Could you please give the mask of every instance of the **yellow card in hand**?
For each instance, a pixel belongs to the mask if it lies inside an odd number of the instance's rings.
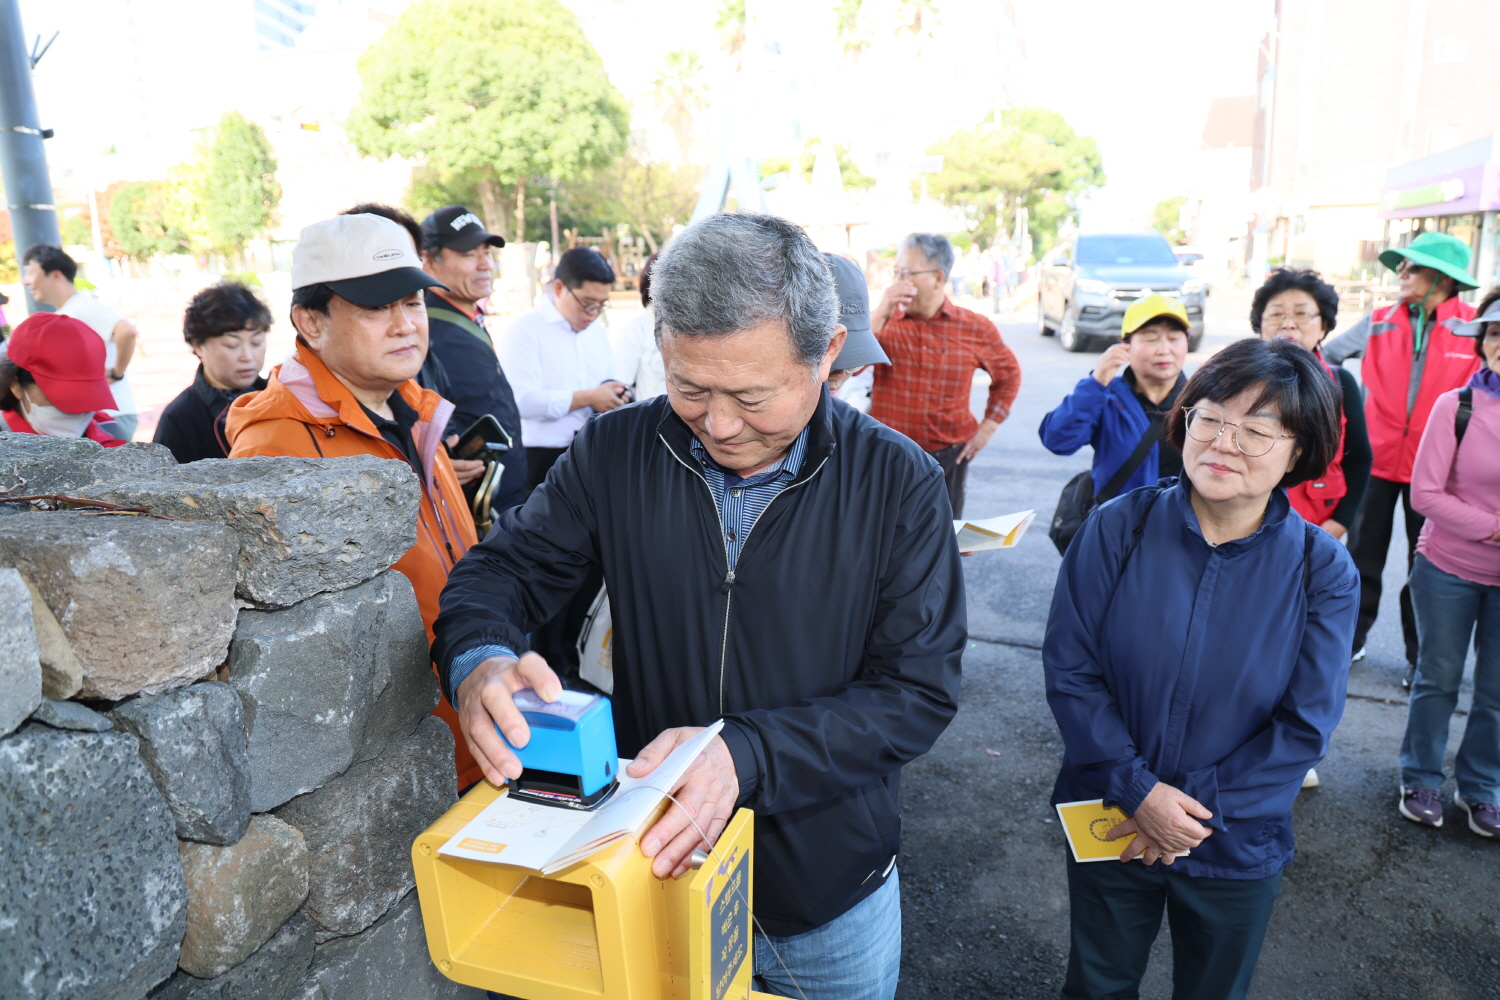
[[[1102,799],[1057,804],[1057,810],[1075,860],[1079,862],[1118,860],[1125,848],[1134,838],[1132,834],[1113,841],[1105,839],[1110,830],[1128,818],[1118,807],[1104,807]]]

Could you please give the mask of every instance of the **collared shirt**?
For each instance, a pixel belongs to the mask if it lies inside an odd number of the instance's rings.
[[[501,364],[511,384],[522,420],[522,443],[527,447],[565,448],[594,411],[590,406],[571,410],[573,392],[593,388],[616,377],[614,359],[604,323],[598,319],[583,330],[575,332],[550,299],[512,322],[499,346]]]
[[[690,445],[693,456],[700,464],[719,513],[728,566],[733,570],[744,545],[757,520],[774,498],[794,480],[802,465],[807,448],[808,428],[804,427],[784,457],[775,464],[748,478],[743,478],[715,463],[695,435]],[[452,659],[449,674],[451,689],[454,693],[480,663],[492,657],[512,657],[516,654],[509,648],[498,645],[483,645],[465,651]]]
[[[983,369],[992,377],[984,418],[1004,422],[1018,393],[1021,380],[1020,365],[991,321],[946,299],[937,314],[925,319],[909,315],[889,319],[876,337],[891,360],[891,365],[876,365],[870,415],[912,439],[928,453],[970,441],[978,431],[978,422],[969,409],[974,370]]]
[[[755,523],[772,500],[790,484],[800,470],[807,447],[808,430],[805,426],[784,457],[764,470],[748,478],[742,478],[737,474],[718,465],[695,435],[690,445],[693,456],[701,466],[719,512],[729,570],[734,570],[739,555]]]

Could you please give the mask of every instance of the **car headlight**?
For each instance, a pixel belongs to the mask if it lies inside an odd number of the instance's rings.
[[[1106,282],[1093,279],[1080,279],[1075,282],[1075,289],[1080,292],[1103,296],[1107,296],[1111,290],[1111,286]]]
[[[1186,281],[1180,288],[1180,295],[1185,296],[1190,296],[1199,295],[1205,292],[1207,288],[1207,283],[1200,280]]]

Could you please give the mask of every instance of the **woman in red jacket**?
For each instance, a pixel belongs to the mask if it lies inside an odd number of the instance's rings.
[[[5,343],[6,357],[0,364],[0,413],[11,431],[66,438],[87,438],[109,448],[126,443],[117,426],[105,410],[116,405],[104,373],[104,344],[93,330],[76,319],[54,313],[37,313],[19,324]]]
[[[1471,340],[1454,334],[1453,327],[1474,319],[1474,307],[1457,296],[1478,284],[1470,273],[1470,246],[1445,233],[1423,232],[1405,246],[1381,252],[1380,263],[1397,273],[1400,301],[1377,309],[1322,346],[1327,363],[1339,366],[1350,357],[1360,357],[1368,432],[1374,456],[1370,482],[1348,541],[1348,549],[1360,571],[1362,585],[1360,616],[1353,644],[1352,659],[1363,658],[1366,637],[1379,612],[1382,583],[1397,505],[1404,507],[1408,572],[1412,566],[1423,519],[1410,502],[1411,467],[1432,407],[1441,394],[1465,385],[1479,366]],[[1417,632],[1408,585],[1400,593],[1401,620],[1408,664],[1407,683],[1417,660]]]
[[[1255,294],[1250,315],[1251,326],[1264,340],[1291,339],[1315,354],[1340,391],[1342,399],[1342,442],[1333,463],[1319,476],[1287,490],[1293,507],[1306,521],[1319,526],[1336,538],[1343,538],[1352,525],[1370,476],[1373,456],[1366,428],[1362,392],[1351,372],[1332,368],[1322,359],[1320,344],[1337,323],[1338,292],[1314,270],[1275,269]]]

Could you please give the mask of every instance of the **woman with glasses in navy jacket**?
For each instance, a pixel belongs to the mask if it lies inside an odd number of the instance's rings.
[[[1088,518],[1065,557],[1056,587],[1043,649],[1048,699],[1066,745],[1053,803],[1100,799],[1129,815],[1110,839],[1131,837],[1118,862],[1068,863],[1072,934],[1064,998],[1135,996],[1165,907],[1173,935],[1175,995],[1204,1000],[1245,997],[1285,867],[1294,856],[1290,809],[1307,771],[1322,759],[1343,710],[1359,590],[1356,568],[1339,542],[1292,511],[1286,489],[1320,475],[1338,452],[1340,420],[1337,388],[1311,353],[1288,341],[1241,340],[1214,355],[1189,381],[1169,422],[1170,441],[1183,451],[1183,477],[1141,488],[1101,506]]]

